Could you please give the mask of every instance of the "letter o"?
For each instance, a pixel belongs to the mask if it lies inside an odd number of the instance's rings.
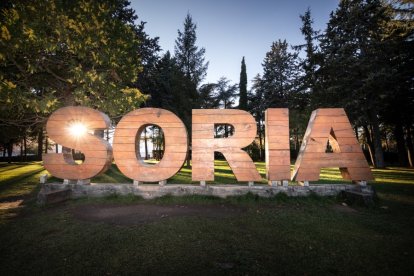
[[[121,172],[131,179],[138,181],[155,182],[165,180],[175,175],[181,168],[185,160],[187,152],[187,132],[184,124],[176,115],[169,111],[157,108],[142,108],[133,111],[125,115],[120,121],[116,127],[113,144],[113,151],[116,164]],[[160,162],[154,165],[147,164],[141,160],[137,160],[135,142],[137,133],[147,124],[155,124],[161,127],[164,133],[165,143],[164,155]]]

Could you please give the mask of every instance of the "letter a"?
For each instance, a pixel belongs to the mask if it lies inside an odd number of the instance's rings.
[[[314,181],[319,179],[320,169],[328,167],[339,167],[343,178],[358,181],[363,181],[372,180],[373,177],[367,162],[353,131],[352,127],[343,108],[328,108],[326,109],[318,109],[312,112],[294,169],[292,180],[301,181]],[[326,153],[328,140],[334,153]]]

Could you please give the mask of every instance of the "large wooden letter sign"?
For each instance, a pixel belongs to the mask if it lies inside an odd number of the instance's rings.
[[[266,174],[268,181],[275,181],[290,180],[291,175],[290,168],[290,155],[289,132],[289,111],[285,108],[270,108],[265,111],[265,144]]]
[[[234,174],[238,181],[260,181],[261,177],[250,157],[242,148],[250,145],[255,138],[257,129],[255,120],[248,112],[240,110],[218,109],[220,110],[208,109],[195,109],[192,113],[192,181],[205,181],[214,180],[214,152],[217,151],[222,153],[228,162]],[[214,138],[214,132],[215,124],[231,124],[234,128],[234,135],[227,138]]]
[[[169,111],[156,108],[144,108],[133,111],[124,116],[116,127],[113,144],[113,155],[111,145],[106,141],[92,134],[94,130],[106,129],[111,124],[108,116],[98,111],[84,107],[64,107],[54,112],[47,121],[46,129],[50,138],[63,146],[63,153],[51,153],[43,155],[44,166],[55,177],[71,180],[79,180],[91,178],[105,171],[111,164],[113,156],[119,169],[128,177],[139,182],[151,182],[164,181],[177,173],[184,163],[188,148],[187,133],[184,125],[178,117]],[[256,136],[256,123],[253,117],[246,111],[230,109],[195,109],[192,114],[192,180],[202,182],[214,180],[214,151],[222,152],[238,181],[261,181],[261,177],[249,155],[242,149],[252,143]],[[339,167],[343,178],[358,181],[373,180],[372,174],[344,110],[339,107],[329,109],[317,109],[312,113],[293,172],[292,180],[308,183],[319,179],[320,169],[327,167]],[[289,119],[288,109],[272,108],[265,111],[266,161],[266,175],[270,183],[283,181],[285,186],[290,178]],[[148,124],[160,126],[164,132],[165,146],[163,158],[158,164],[152,165],[144,163],[138,155],[137,137]],[[215,124],[226,124],[234,126],[234,134],[227,138],[214,138]],[[73,161],[71,149],[83,151],[86,160],[80,165]],[[333,152],[326,152],[328,140]]]
[[[107,115],[91,108],[83,107],[64,107],[54,112],[49,118],[46,127],[46,131],[51,139],[65,147],[82,151],[85,156],[85,161],[81,164],[77,164],[73,159],[72,154],[70,149],[64,149],[64,153],[49,153],[43,155],[43,162],[46,169],[53,175],[59,178],[73,180],[88,179],[106,171],[112,162],[112,148],[110,144],[101,138],[90,133],[88,131],[107,129],[110,125],[110,120]]]
[[[132,180],[153,182],[166,180],[176,174],[180,169],[184,163],[187,151],[187,133],[184,124],[176,115],[169,111],[156,108],[143,108],[131,112],[124,116],[118,124],[115,132],[113,145],[114,149],[114,158],[119,170]],[[155,124],[161,127],[164,133],[165,142],[165,146],[163,158],[158,164],[150,165],[137,158],[136,151],[136,136],[149,124]]]
[[[318,109],[312,112],[311,116],[300,150],[295,166],[292,179],[299,181],[311,181],[319,179],[320,169],[324,167],[339,167],[343,178],[357,181],[361,180],[365,181],[374,179],[359,144],[355,137],[355,134],[343,108],[333,108],[331,109]],[[327,144],[328,140],[332,148],[334,153],[326,153]]]

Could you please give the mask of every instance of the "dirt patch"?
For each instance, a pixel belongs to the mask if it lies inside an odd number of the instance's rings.
[[[70,210],[76,219],[93,222],[101,222],[118,225],[138,225],[174,217],[187,217],[191,216],[196,217],[223,218],[239,215],[246,211],[246,210],[240,207],[225,205],[191,205],[187,204],[183,205],[158,205],[152,204],[119,205],[97,204],[87,205],[78,206]]]

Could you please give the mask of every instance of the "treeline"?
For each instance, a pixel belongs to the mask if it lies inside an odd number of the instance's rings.
[[[409,1],[343,0],[331,15],[325,31],[313,29],[311,11],[307,10],[301,17],[304,45],[291,45],[285,40],[277,39],[264,56],[262,72],[254,77],[251,89],[247,89],[246,61],[241,57],[240,83],[232,83],[224,77],[213,83],[203,83],[208,67],[204,48],[197,46],[196,26],[190,14],[185,17],[183,28],[178,31],[173,53],[162,53],[157,38],[150,38],[145,31],[145,23],[136,24],[137,17],[126,0],[104,1],[79,0],[75,1],[37,1],[29,2],[20,0],[1,2],[0,93],[0,145],[6,150],[19,143],[24,153],[28,137],[38,141],[38,155],[47,148],[43,125],[48,115],[59,107],[67,105],[84,105],[99,109],[108,114],[116,123],[123,114],[134,109],[147,106],[165,108],[177,114],[191,132],[191,110],[195,108],[237,108],[249,111],[257,119],[258,133],[256,141],[247,149],[254,159],[264,159],[264,109],[275,107],[290,108],[291,148],[297,153],[312,110],[323,107],[345,107],[357,136],[374,167],[384,167],[387,160],[396,162],[402,166],[413,166],[413,119],[414,41],[413,5]],[[218,136],[232,135],[232,126],[222,125],[215,130]],[[396,160],[386,157],[395,154]]]

